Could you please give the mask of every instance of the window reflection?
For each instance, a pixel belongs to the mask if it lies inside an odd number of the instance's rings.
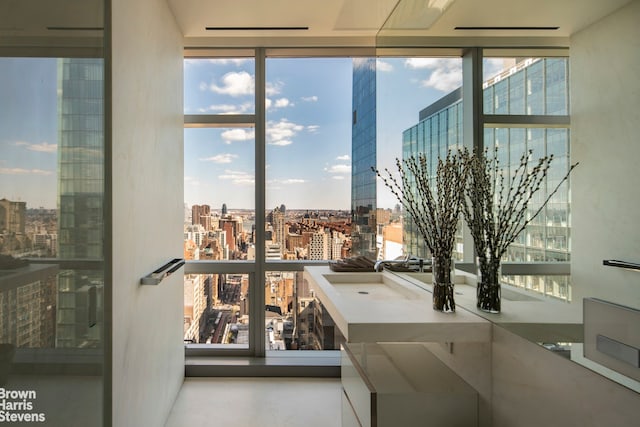
[[[100,58],[0,58],[3,79],[0,83],[0,159],[0,287],[0,342],[14,343],[17,347],[46,348],[60,347],[75,348],[101,348],[103,339],[103,323],[102,318],[104,281],[102,268],[104,236],[104,161],[103,110],[104,63]],[[79,260],[97,262],[94,270],[74,269],[73,264]],[[61,268],[59,261],[66,261],[67,268]]]

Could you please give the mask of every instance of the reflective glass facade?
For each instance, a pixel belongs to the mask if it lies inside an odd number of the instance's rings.
[[[352,129],[352,171],[351,194],[352,226],[352,256],[361,255],[373,259],[377,258],[376,241],[376,175],[370,168],[376,165],[376,58],[354,58],[353,63]]]
[[[520,61],[483,83],[484,114],[527,115],[569,115],[568,62],[567,58],[534,58]],[[528,150],[532,150],[531,168],[540,157],[553,154],[554,158],[543,188],[529,206],[531,216],[566,174],[570,166],[570,133],[568,128],[523,127],[484,127],[484,145],[491,152],[497,147],[500,164],[510,175],[519,164],[521,157]],[[547,205],[510,247],[506,256],[506,261],[523,262],[570,261],[570,188],[567,180],[550,200]],[[430,168],[434,175],[438,157],[446,155],[446,150],[462,144],[462,110],[461,93],[454,91],[420,112],[420,122],[403,132],[403,159],[424,152],[430,160]],[[568,276],[518,276],[504,278],[511,283],[565,299],[570,299]],[[421,256],[428,256],[427,250],[409,218],[405,218],[403,239],[407,252]],[[462,241],[459,235],[456,255],[461,258]]]
[[[437,170],[438,158],[444,158],[449,150],[455,150],[463,145],[463,114],[462,93],[461,89],[457,89],[430,106],[420,112],[421,122],[403,132],[403,146],[402,153],[403,159],[423,153],[427,156],[429,170],[434,178]],[[404,211],[403,224],[403,244],[407,253],[423,258],[429,258],[431,255],[411,217],[408,213]],[[456,238],[456,245],[454,249],[454,258],[462,260],[462,235],[460,231]],[[432,178],[434,185],[436,180]]]
[[[102,261],[104,256],[103,250],[104,238],[104,134],[103,129],[104,111],[104,67],[102,59],[65,58],[58,60],[58,115],[59,119],[58,136],[58,197],[59,219],[58,230],[59,258],[66,260],[83,260]],[[104,280],[104,274],[101,270],[65,270],[60,272],[58,278],[58,301],[56,333],[56,347],[102,347],[102,326],[98,315],[101,311]]]

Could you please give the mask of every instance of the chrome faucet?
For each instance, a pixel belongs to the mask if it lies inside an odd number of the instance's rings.
[[[387,266],[397,265],[414,271],[420,272],[424,272],[425,261],[421,258],[414,257],[408,254],[405,258],[392,260],[379,260],[375,262],[374,269],[376,272],[380,272]]]

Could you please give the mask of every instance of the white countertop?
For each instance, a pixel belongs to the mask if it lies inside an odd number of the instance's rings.
[[[305,267],[304,276],[348,342],[489,342],[491,335],[491,323],[485,319],[464,309],[459,309],[454,313],[443,313],[432,309],[432,294],[426,290],[397,275],[384,271],[379,273],[345,272],[336,273],[326,267]]]

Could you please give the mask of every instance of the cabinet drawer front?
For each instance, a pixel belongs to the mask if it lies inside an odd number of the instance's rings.
[[[375,427],[376,423],[375,417],[375,403],[376,395],[365,382],[353,363],[348,354],[343,349],[341,360],[341,377],[343,390],[355,413],[362,426],[371,427]]]
[[[357,418],[353,408],[345,393],[343,389],[342,394],[342,427],[362,427]]]

